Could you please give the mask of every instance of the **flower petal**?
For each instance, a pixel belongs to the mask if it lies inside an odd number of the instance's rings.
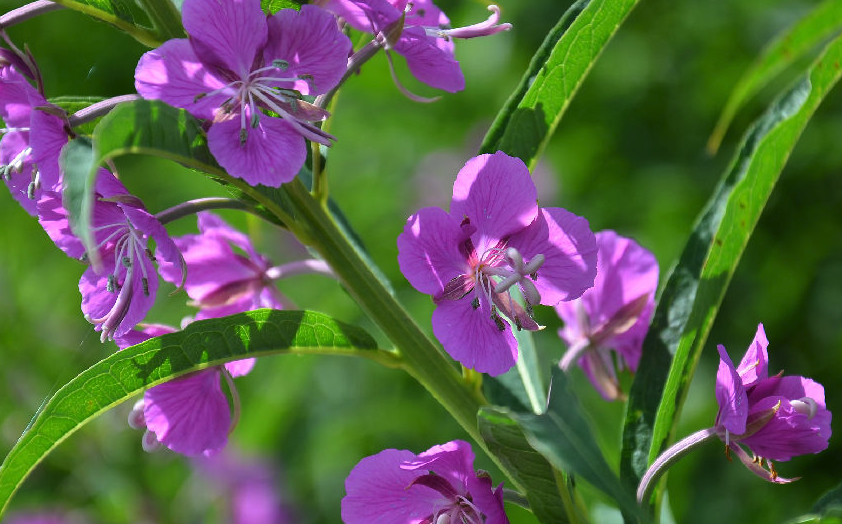
[[[29,186],[32,181],[32,166],[31,158],[23,161],[20,172],[13,172],[9,174],[9,178],[5,181],[12,195],[28,214],[36,216],[36,199],[29,199],[28,190]],[[0,165],[7,165],[28,147],[29,132],[9,132],[0,141]]]
[[[795,456],[811,453],[817,453],[827,448],[830,435],[831,412],[821,407],[812,418],[805,414],[796,410],[790,403],[793,397],[777,396],[769,396],[753,405],[749,414],[749,421],[754,414],[778,407],[774,417],[755,433],[740,440],[740,444],[745,444],[757,455],[774,461],[785,461]],[[797,382],[808,379],[791,376],[782,378]]]
[[[418,455],[415,459],[401,462],[400,469],[432,471],[439,476],[447,478],[459,494],[464,495],[468,485],[468,479],[475,476],[473,465],[475,456],[469,443],[461,440],[456,440],[441,445],[437,445]]]
[[[423,485],[410,486],[416,477],[420,476],[421,472],[401,469],[401,463],[415,459],[415,455],[407,450],[386,449],[375,455],[364,458],[352,469],[345,482],[346,495],[341,502],[341,519],[346,524],[405,524],[416,523],[432,515],[436,508],[442,506],[442,498],[439,493]]]
[[[70,257],[76,259],[81,259],[85,253],[85,249],[81,241],[71,231],[67,210],[63,207],[61,194],[50,191],[45,191],[37,203],[38,219],[41,226],[56,245]]]
[[[262,115],[256,128],[249,125],[245,143],[240,143],[240,117],[235,117],[212,125],[208,133],[208,145],[216,160],[233,176],[244,180],[251,185],[261,184],[272,187],[278,187],[294,178],[303,164],[306,157],[305,139],[289,124],[281,119]],[[247,114],[246,122],[251,121]]]
[[[58,160],[62,148],[68,141],[68,137],[61,119],[44,111],[37,110],[32,112],[31,121],[30,146],[32,147],[32,161],[38,166],[40,183],[42,190],[60,192],[60,170]]]
[[[719,406],[719,410],[716,420],[716,426],[724,428],[732,434],[739,435],[746,431],[746,422],[748,414],[748,398],[739,376],[724,346],[719,344],[717,347],[720,357],[716,386],[716,398]]]
[[[173,451],[190,456],[202,454],[211,454],[226,445],[230,422],[230,412],[227,399],[220,386],[220,372],[218,368],[212,368],[190,374],[152,388],[144,394],[144,415],[148,429],[154,433],[160,442]]]
[[[33,110],[33,101],[38,101],[34,105],[41,105],[47,103],[41,94],[10,64],[0,68],[0,116],[7,127],[28,128],[30,124],[30,115]]]
[[[493,154],[480,155],[469,160],[459,172],[453,187],[453,195],[450,211],[451,216],[460,220],[465,216],[469,218],[472,225],[478,229],[474,237],[474,244],[480,256],[500,240],[521,230],[533,222],[538,214],[537,193],[527,168],[521,160],[499,151]]]
[[[748,388],[757,382],[768,378],[768,351],[767,353],[768,341],[762,323],[759,324],[754,338],[746,352],[737,369],[743,383],[744,387]]]
[[[368,33],[378,33],[399,19],[402,12],[385,0],[319,0],[315,2],[321,5],[326,9],[344,20],[353,28]]]
[[[300,11],[289,9],[282,9],[268,19],[270,39],[264,51],[264,61],[268,64],[277,59],[285,60],[289,65],[279,76],[290,77],[305,75],[311,77],[310,81],[302,79],[287,84],[305,95],[315,95],[325,93],[336,85],[345,72],[349,54],[352,49],[351,41],[338,29],[335,17],[323,9],[311,5],[303,5]]]
[[[540,210],[535,221],[527,227],[511,236],[508,245],[517,249],[523,255],[525,264],[539,253],[545,255],[545,261],[538,270],[538,278],[533,281],[541,296],[541,303],[547,305],[556,305],[561,301],[575,299],[592,286],[597,272],[597,246],[595,236],[591,231],[587,220],[561,208],[545,208]]]
[[[267,42],[268,32],[265,13],[261,10],[260,0],[184,0],[182,7],[182,16],[184,27],[189,36],[196,54],[203,63],[231,71],[241,79],[246,79],[251,71],[255,58]]]
[[[439,208],[426,207],[408,219],[403,231],[397,238],[399,267],[406,278],[418,291],[432,295],[440,293],[451,280],[470,271],[464,256],[459,250],[459,242],[464,239],[460,226],[451,216]]]
[[[182,283],[184,267],[184,262],[180,251],[163,226],[156,218],[144,210],[125,204],[118,204],[135,229],[154,239],[156,246],[156,254],[155,258],[161,262],[165,262],[172,268],[171,276],[176,277],[171,281],[179,287]],[[148,253],[143,253],[139,255],[146,262],[150,261]],[[155,271],[147,278],[157,280]],[[155,265],[149,264],[154,270]]]
[[[435,42],[440,39],[428,37],[423,28],[413,27],[406,27],[393,47],[396,52],[405,57],[410,71],[416,79],[432,87],[453,93],[463,90],[465,86],[465,80],[458,61],[454,58],[452,53],[442,49]]]
[[[135,86],[138,93],[145,99],[161,100],[173,106],[185,109],[198,118],[213,119],[215,109],[234,93],[233,89],[228,92],[222,92],[196,100],[199,95],[223,88],[227,84],[201,62],[187,39],[173,39],[166,42],[158,48],[144,54],[139,61],[135,73]]]
[[[441,301],[432,316],[433,333],[450,356],[466,367],[493,376],[499,375],[511,369],[516,364],[518,352],[517,344],[509,326],[503,321],[504,329],[500,330],[495,322],[491,318],[491,309],[485,300],[480,300],[480,308],[473,310],[470,295],[462,299]]]

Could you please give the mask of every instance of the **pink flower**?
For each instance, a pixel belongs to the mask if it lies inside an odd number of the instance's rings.
[[[205,455],[210,456],[224,448],[233,425],[228,399],[222,390],[220,381],[225,372],[230,377],[240,377],[250,372],[254,364],[254,359],[245,359],[191,373],[151,388],[144,393],[143,400],[137,403],[129,416],[129,424],[136,429],[147,428],[142,441],[145,450],[151,451],[162,445],[175,452],[189,456]],[[143,331],[131,331],[121,338],[115,339],[121,349],[167,333],[175,332],[173,328],[155,325],[146,327]],[[229,380],[228,385],[236,399],[233,381]]]
[[[437,307],[432,318],[434,334],[451,356],[467,367],[497,376],[515,365],[517,357],[517,343],[503,317],[507,318],[519,329],[537,330],[541,327],[532,319],[531,310],[534,304],[555,305],[561,301],[575,299],[592,285],[596,270],[596,242],[586,220],[560,208],[538,208],[536,201],[536,189],[522,160],[499,153],[471,158],[460,171],[454,184],[450,213],[434,207],[424,208],[409,218],[397,241],[399,250],[398,260],[402,273],[418,291],[432,295]],[[525,300],[522,306],[510,293],[517,288]]]
[[[786,461],[797,455],[819,452],[827,448],[831,432],[831,413],[826,409],[823,386],[808,378],[797,376],[768,375],[767,339],[762,324],[759,324],[755,337],[739,365],[735,368],[723,345],[718,345],[720,360],[716,386],[716,396],[719,408],[714,428],[716,433],[752,472],[771,482],[784,483],[792,480],[778,477],[771,461]],[[745,445],[755,456],[750,458],[740,446]],[[765,458],[770,469],[761,467]]]
[[[162,100],[210,122],[208,133],[209,148],[219,163],[233,176],[243,179],[252,185],[261,184],[277,187],[295,177],[306,157],[305,138],[327,145],[332,138],[312,123],[325,119],[328,113],[302,100],[300,95],[316,95],[328,91],[337,84],[344,73],[351,44],[347,37],[340,32],[330,14],[314,6],[304,5],[300,11],[285,9],[268,18],[262,11],[259,0],[229,0],[222,2],[207,0],[185,0],[182,11],[185,30],[191,38],[169,40],[160,47],[143,55],[136,69],[135,82],[138,93],[145,98]]]
[[[568,345],[568,350],[559,365],[567,371],[576,361],[582,367],[593,385],[606,400],[614,400],[621,397],[611,349],[616,351],[620,366],[624,365],[634,372],[641,356],[642,346],[654,309],[654,298],[658,283],[659,268],[654,255],[631,239],[619,236],[613,231],[603,231],[596,234],[598,250],[597,273],[594,285],[575,301],[559,303],[555,309],[566,325],[558,332]]]
[[[507,524],[508,520],[504,512],[502,483],[495,490],[487,473],[473,471],[474,456],[469,443],[458,440],[434,447],[418,455],[406,450],[388,449],[362,460],[353,468],[345,482],[346,494],[341,503],[341,514],[344,524],[436,524],[440,522],[475,524]]]
[[[317,0],[318,4],[324,6],[356,29],[374,34],[378,42],[388,50],[393,50],[404,57],[411,72],[420,82],[452,93],[464,89],[465,81],[458,62],[454,58],[453,38],[470,38],[494,34],[511,28],[510,24],[499,24],[499,8],[494,5],[488,7],[493,12],[487,21],[467,27],[452,29],[446,15],[431,0]]]

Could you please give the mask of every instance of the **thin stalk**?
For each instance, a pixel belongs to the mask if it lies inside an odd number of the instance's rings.
[[[318,274],[335,278],[336,277],[330,266],[322,260],[310,259],[305,260],[296,261],[272,267],[266,270],[265,274],[269,279],[276,280],[283,278],[305,274]]]
[[[371,58],[381,49],[382,45],[375,40],[372,40],[364,46],[350,57],[346,67],[346,71],[336,86],[327,93],[318,96],[315,101],[315,105],[323,109],[328,105],[335,94],[350,76],[357,73],[363,64]]]
[[[127,94],[109,98],[93,104],[74,113],[69,119],[69,123],[71,127],[75,127],[93,120],[106,114],[118,104],[132,101],[139,100],[141,96],[134,94]]]
[[[65,7],[48,0],[37,0],[8,12],[0,16],[0,28],[4,29],[25,21],[41,14],[61,9]]]
[[[716,432],[715,428],[708,428],[696,432],[684,438],[660,454],[646,472],[642,478],[637,490],[637,502],[642,505],[648,502],[659,480],[668,470],[668,469],[680,459],[711,439],[716,436]]]
[[[251,207],[243,201],[239,200],[221,197],[212,197],[210,198],[204,198],[187,201],[167,209],[156,214],[155,217],[161,224],[166,224],[175,220],[198,213],[197,212],[214,209],[235,209],[249,211],[253,211]]]
[[[552,469],[558,492],[563,504],[568,520],[568,524],[586,524],[580,520],[580,514],[577,510],[568,488],[566,474],[554,467]]]

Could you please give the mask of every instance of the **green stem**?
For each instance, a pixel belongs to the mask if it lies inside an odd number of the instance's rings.
[[[171,0],[139,0],[140,4],[148,15],[161,39],[166,40],[185,37],[185,33],[182,25],[181,14]]]
[[[560,498],[562,501],[569,524],[585,524],[579,519],[580,515],[571,496],[571,493],[567,483],[567,479],[566,474],[553,466],[553,475],[555,479],[556,485]]]
[[[348,292],[400,351],[406,371],[423,385],[477,443],[509,478],[517,490],[524,492],[523,488],[512,473],[488,449],[479,432],[476,417],[480,406],[488,404],[481,393],[464,381],[455,367],[419,327],[408,313],[369,268],[354,246],[347,240],[325,207],[313,197],[298,179],[284,186],[295,210],[297,225],[302,226],[308,230],[311,245],[332,268]]]

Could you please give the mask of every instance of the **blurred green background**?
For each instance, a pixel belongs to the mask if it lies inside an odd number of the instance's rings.
[[[703,2],[643,0],[620,29],[570,106],[535,175],[542,205],[562,206],[589,219],[593,230],[614,229],[653,250],[664,273],[680,251],[695,218],[730,159],[741,132],[793,75],[778,80],[740,113],[718,156],[708,157],[703,147],[731,87],[766,42],[815,4],[804,0],[710,0]],[[457,43],[457,55],[467,80],[467,90],[426,106],[405,99],[392,84],[384,56],[375,57],[342,91],[330,131],[338,137],[328,165],[331,191],[406,305],[428,330],[433,303],[410,287],[398,271],[395,240],[407,216],[423,205],[447,206],[455,173],[475,151],[492,118],[514,87],[544,35],[570,4],[559,0],[500,0],[504,18],[515,26],[509,33]],[[842,406],[842,176],[842,93],[836,91],[818,111],[795,150],[738,268],[701,360],[679,428],[679,436],[712,425],[716,412],[714,389],[717,342],[739,359],[761,321],[770,340],[771,370],[809,376],[825,385],[829,410]],[[278,490],[292,509],[294,523],[337,523],[345,476],[361,458],[389,447],[419,451],[466,435],[419,385],[404,374],[366,362],[339,358],[277,357],[261,360],[252,374],[237,381],[244,412],[230,444],[244,455],[261,457],[278,470]],[[0,207],[0,450],[6,454],[45,398],[84,368],[114,351],[112,343],[103,345],[79,311],[78,279],[84,266],[58,252],[36,223],[3,190]],[[166,451],[147,455],[140,447],[140,434],[125,425],[130,402],[109,412],[59,446],[23,485],[10,510],[53,508],[104,523],[225,522],[224,502],[205,491],[186,459]],[[841,481],[842,452],[834,435],[826,452],[777,465],[781,475],[803,479],[787,487],[767,484],[724,457],[722,445],[713,443],[683,460],[668,476],[669,499],[677,522],[781,522],[807,512],[820,495]],[[61,10],[9,29],[17,45],[28,44],[42,69],[48,95],[112,96],[133,92],[133,69],[144,47],[118,31],[75,12]],[[226,193],[199,175],[165,161],[137,157],[117,162],[122,180],[155,212],[187,199]],[[313,276],[279,283],[282,290],[302,308],[319,310],[367,328],[385,345],[386,340],[333,281]],[[621,404],[604,404],[577,369],[573,380],[593,421],[598,441],[613,465],[618,463]],[[276,263],[303,258],[306,253],[285,233],[238,213],[223,213],[230,222],[254,235],[256,245]],[[191,312],[182,293],[169,297],[164,286],[149,320],[176,325]],[[455,26],[473,23],[487,16],[481,1],[440,0]],[[555,334],[559,323],[547,307],[538,319],[549,327],[536,336],[541,349],[559,358],[564,348]],[[411,90],[429,96],[437,93],[414,81],[398,58],[398,74]],[[169,226],[172,234],[195,232],[195,220],[185,218]],[[527,512],[509,505],[512,521],[535,522]],[[586,489],[588,505],[599,506],[606,501]],[[489,458],[479,455],[476,466],[495,472]],[[600,511],[593,522],[610,522],[613,515]],[[2,0],[3,12],[21,5]]]

